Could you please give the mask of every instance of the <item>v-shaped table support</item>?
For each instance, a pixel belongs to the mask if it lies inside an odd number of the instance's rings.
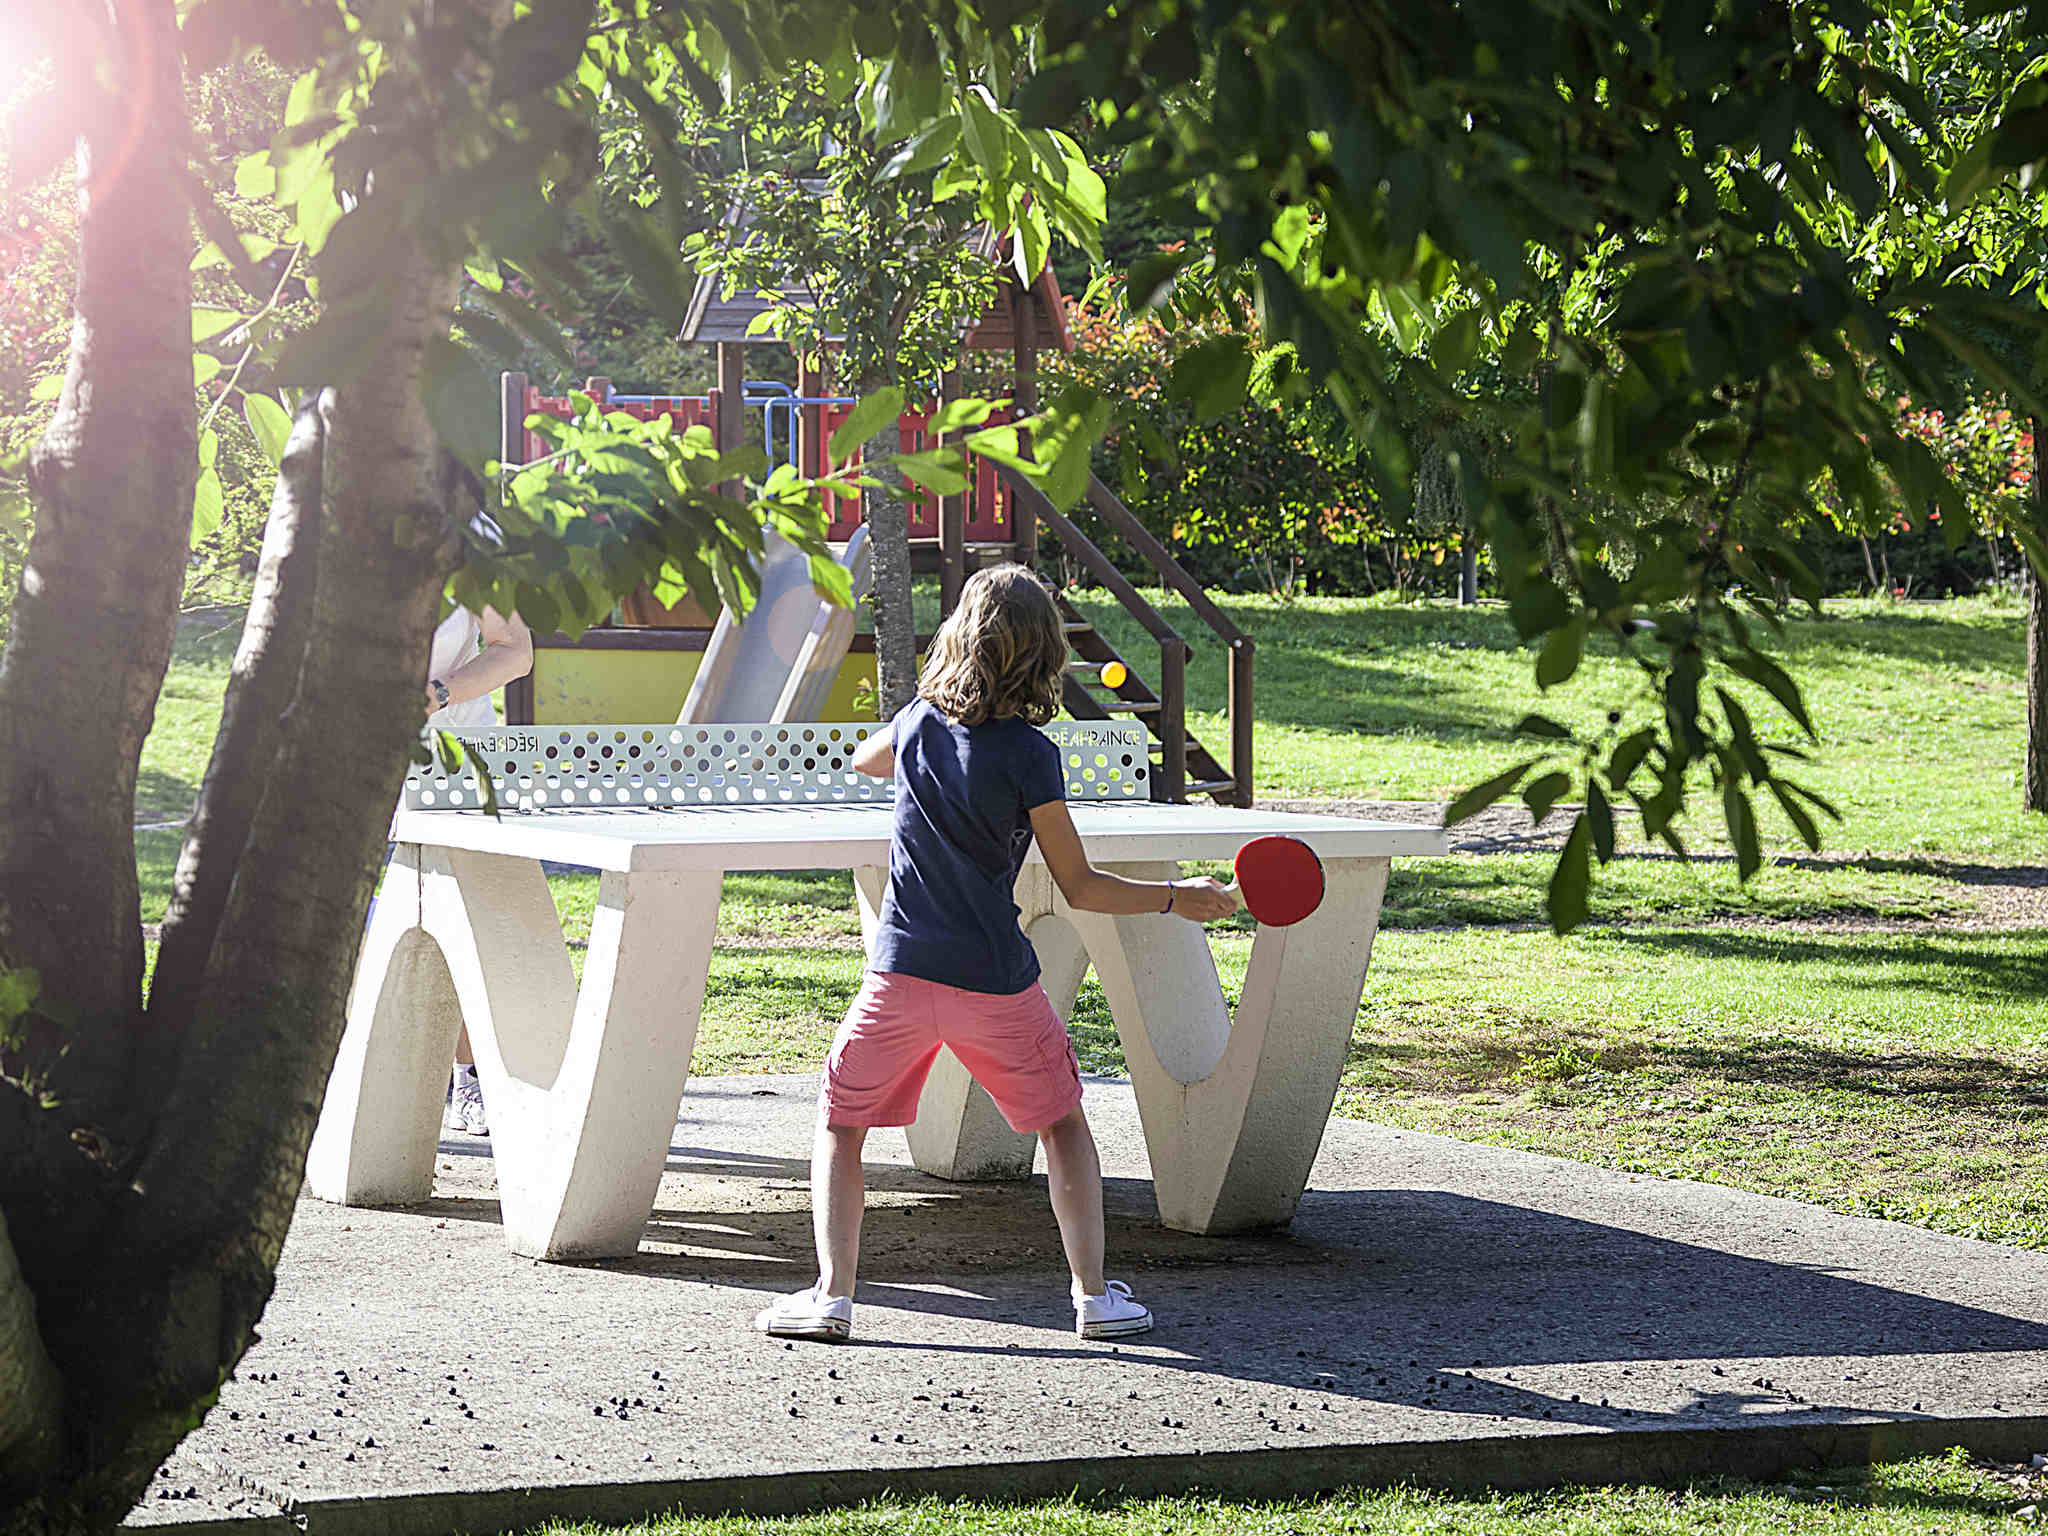
[[[352,1205],[413,1204],[430,1197],[444,1088],[459,1024],[467,1022],[491,1125],[503,1223],[512,1252],[547,1259],[625,1255],[637,1250],[663,1168],[694,1045],[716,924],[722,876],[713,872],[602,874],[581,986],[577,987],[542,866],[534,859],[399,844],[364,942],[345,1033],[308,1160],[307,1189],[317,1197]]]
[[[1176,1230],[1211,1234],[1286,1223],[1298,1205],[1340,1082],[1370,957],[1390,859],[1329,860],[1324,902],[1314,915],[1291,928],[1258,930],[1235,1012],[1226,1003],[1207,936],[1199,926],[1173,915],[1111,917],[1068,908],[1043,866],[1027,866],[1016,891],[1022,920],[1040,956],[1043,982],[1060,1017],[1068,1019],[1081,981],[1092,963],[1114,1016],[1144,1128],[1161,1219]],[[1031,1173],[1035,1138],[1015,1134],[950,1053],[942,1051],[908,1134],[915,1161],[925,1171],[953,1178],[1020,1178]],[[1134,879],[1163,880],[1178,872],[1170,863],[1104,866]],[[880,900],[862,884],[863,907]]]

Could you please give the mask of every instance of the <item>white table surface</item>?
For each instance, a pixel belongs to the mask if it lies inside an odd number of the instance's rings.
[[[845,805],[749,805],[632,809],[553,809],[530,813],[508,812],[495,819],[481,811],[399,811],[391,826],[392,841],[508,855],[611,871],[768,870],[886,864],[894,806],[885,801]],[[1137,802],[1069,802],[1073,819],[1091,858],[1101,863],[1191,859],[1228,860],[1250,838],[1275,833],[1301,838],[1324,859],[1440,856],[1448,851],[1447,834],[1439,827],[1234,808]],[[1041,858],[1034,843],[1029,861]]]

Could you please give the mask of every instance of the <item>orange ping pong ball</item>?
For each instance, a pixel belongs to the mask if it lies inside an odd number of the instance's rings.
[[[1102,667],[1100,677],[1103,686],[1113,689],[1121,687],[1128,679],[1129,674],[1125,665],[1119,661],[1111,661]]]

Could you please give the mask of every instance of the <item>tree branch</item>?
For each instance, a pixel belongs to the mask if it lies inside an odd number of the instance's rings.
[[[255,588],[228,685],[220,726],[177,867],[149,1001],[152,1074],[176,1051],[190,1020],[192,1006],[264,788],[273,777],[282,735],[281,719],[297,685],[316,588],[325,431],[323,409],[332,410],[333,395],[308,391],[293,426],[274,491]]]

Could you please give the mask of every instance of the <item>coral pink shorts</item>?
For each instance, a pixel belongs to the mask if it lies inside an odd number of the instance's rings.
[[[941,1045],[947,1046],[990,1095],[1013,1130],[1033,1133],[1057,1123],[1081,1103],[1081,1089],[1074,1047],[1039,983],[1008,996],[968,991],[903,974],[870,972],[843,1021],[826,1063],[824,1097],[828,1123],[841,1126],[896,1126],[915,1120],[919,1096]]]

